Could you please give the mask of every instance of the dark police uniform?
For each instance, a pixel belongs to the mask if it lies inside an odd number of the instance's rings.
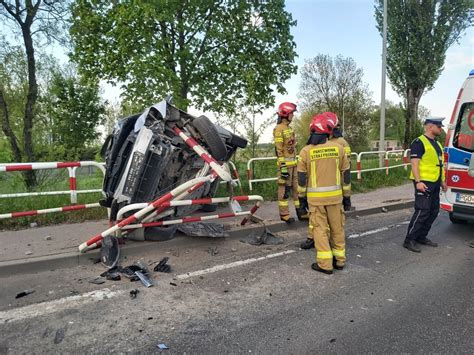
[[[443,149],[439,142],[424,135],[422,135],[414,140],[411,145],[411,153],[410,157],[420,159],[420,181],[427,185],[427,190],[423,192],[416,189],[416,183],[414,180],[415,192],[415,212],[409,224],[405,242],[412,241],[424,244],[436,244],[427,240],[428,233],[439,212],[441,183],[445,180],[443,165]],[[432,120],[428,119],[425,123],[441,124],[440,120]],[[415,180],[412,172],[410,179]]]

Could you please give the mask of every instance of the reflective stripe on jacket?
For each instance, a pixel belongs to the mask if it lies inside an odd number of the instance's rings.
[[[306,174],[306,186],[300,186],[300,190],[306,187],[306,194],[309,206],[317,206],[337,204],[342,202],[341,173],[349,168],[349,162],[342,146],[329,140],[325,143],[316,145],[307,145],[300,151],[297,172]]]
[[[283,162],[288,166],[296,166],[297,162],[296,155],[296,143],[295,134],[293,130],[289,125],[289,121],[283,118],[281,123],[277,124],[273,131],[273,134],[275,146],[275,151],[277,158],[277,163],[279,167]]]

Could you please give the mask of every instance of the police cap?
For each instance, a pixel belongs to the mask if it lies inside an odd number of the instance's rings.
[[[443,123],[442,122],[444,119],[444,117],[439,118],[429,117],[431,118],[426,118],[423,125],[432,124],[436,125],[440,127],[444,127]]]

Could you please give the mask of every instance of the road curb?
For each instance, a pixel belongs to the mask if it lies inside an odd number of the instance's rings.
[[[100,252],[96,250],[83,254],[73,251],[57,254],[26,258],[4,261],[0,261],[0,277],[6,277],[21,274],[29,274],[39,272],[73,267],[81,265],[91,265],[92,262],[100,257]],[[176,238],[165,242],[146,242],[130,243],[121,247],[121,256],[131,257],[139,255],[154,248],[167,248],[181,246],[190,247],[202,245],[203,239]],[[229,230],[230,238],[239,239],[248,235],[253,232],[262,232],[265,224],[272,232],[277,233],[288,229],[295,230],[306,227],[307,223],[298,221],[289,225],[281,221],[260,224],[254,224],[244,227]],[[388,213],[399,210],[413,207],[414,201],[391,204],[365,209],[346,212],[346,218],[356,218],[379,213]],[[302,235],[303,240],[307,235]]]

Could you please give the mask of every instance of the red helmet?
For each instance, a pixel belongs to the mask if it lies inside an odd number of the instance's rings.
[[[309,127],[311,132],[323,134],[331,134],[335,126],[337,125],[338,121],[336,114],[329,112],[323,112],[325,113],[315,115],[312,119]]]
[[[278,106],[278,113],[277,111],[278,116],[285,118],[289,116],[292,113],[297,110],[297,108],[296,104],[289,102],[284,102]]]

